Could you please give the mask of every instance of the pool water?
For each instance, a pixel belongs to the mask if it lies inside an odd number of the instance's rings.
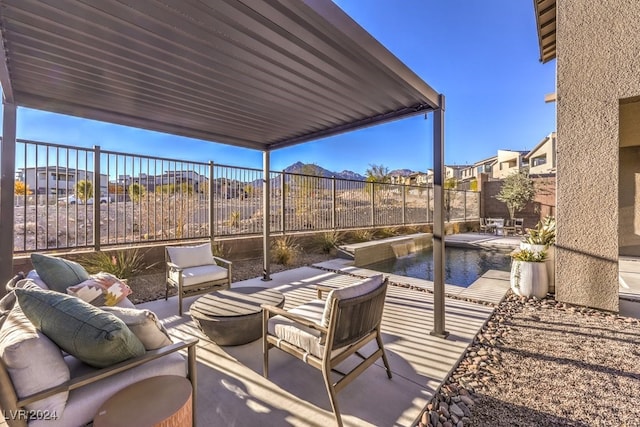
[[[510,271],[511,260],[508,252],[504,251],[481,249],[473,249],[453,247],[445,247],[445,283],[463,287],[467,287],[489,270]],[[367,265],[362,267],[378,271],[433,281],[433,252],[432,247],[402,258],[390,259]]]

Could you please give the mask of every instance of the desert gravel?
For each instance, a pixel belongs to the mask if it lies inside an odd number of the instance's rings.
[[[550,298],[542,300],[524,300],[510,293],[477,337],[466,356],[431,403],[420,424],[436,426],[640,426],[640,324],[638,320],[596,310],[562,304]]]

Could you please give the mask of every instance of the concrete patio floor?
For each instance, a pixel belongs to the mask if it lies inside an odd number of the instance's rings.
[[[390,286],[387,293],[382,328],[383,339],[394,377],[389,381],[380,361],[363,373],[338,395],[338,403],[346,426],[409,426],[414,424],[438,387],[442,384],[493,311],[491,306],[446,298],[446,329],[451,333],[446,340],[429,336],[433,326],[433,299],[431,293],[400,286]],[[276,349],[270,350],[270,379],[262,377],[262,355],[261,340],[239,346],[218,346],[201,333],[190,318],[188,311],[181,317],[177,315],[177,297],[161,300],[138,305],[156,312],[172,335],[179,340],[194,336],[200,339],[197,352],[198,368],[198,382],[196,418],[199,425],[234,426],[327,426],[335,423],[321,373]],[[315,298],[315,284],[340,287],[357,281],[357,277],[349,275],[369,276],[377,272],[352,267],[346,260],[334,260],[312,267],[303,267],[274,274],[271,281],[263,282],[259,278],[235,283],[231,287],[262,286],[278,289],[285,294],[285,310]],[[509,288],[508,273],[490,271],[467,289],[447,286],[447,292],[461,296],[474,296],[495,304],[502,299]],[[416,287],[430,289],[431,283],[399,276],[389,278],[394,282],[410,284]],[[197,297],[185,299],[185,307],[189,306]],[[342,271],[337,273],[326,269]]]

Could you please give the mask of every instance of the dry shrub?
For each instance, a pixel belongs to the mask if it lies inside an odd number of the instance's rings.
[[[271,254],[271,258],[275,263],[283,265],[290,265],[295,261],[300,251],[300,247],[290,236],[286,236],[275,239],[272,244]]]

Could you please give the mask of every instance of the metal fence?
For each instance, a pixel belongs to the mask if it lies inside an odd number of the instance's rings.
[[[97,147],[89,149],[33,141],[17,140],[14,252],[26,252],[100,247],[207,238],[211,236],[257,235],[263,232],[263,170],[256,169],[105,151]],[[334,230],[430,223],[433,218],[433,189],[429,187],[367,182],[280,172],[270,172],[271,195],[270,206],[271,232],[276,233]],[[477,219],[479,215],[479,192],[445,190],[445,214],[448,221]]]

